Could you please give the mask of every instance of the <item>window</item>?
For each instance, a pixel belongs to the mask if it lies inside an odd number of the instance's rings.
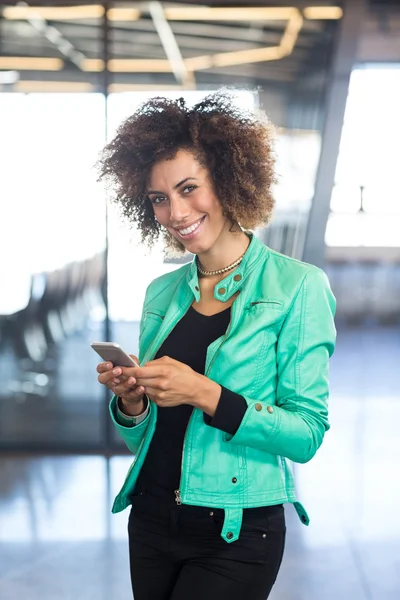
[[[366,67],[355,70],[352,74],[337,165],[335,183],[331,200],[331,214],[328,222],[326,241],[329,246],[395,246],[399,245],[398,231],[400,226],[400,182],[398,171],[400,128],[400,68],[389,67],[371,68]]]

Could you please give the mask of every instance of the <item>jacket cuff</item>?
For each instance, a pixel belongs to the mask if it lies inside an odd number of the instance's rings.
[[[221,389],[222,389],[220,399],[213,417],[211,417],[204,412],[204,420],[206,424],[226,432],[232,435],[235,435],[240,426],[247,409],[247,403],[244,397],[222,386]]]
[[[119,397],[115,399],[114,409],[113,413],[114,419],[118,425],[125,427],[133,427],[138,425],[144,421],[147,417],[149,413],[149,400],[146,395],[144,398],[145,403],[145,407],[142,413],[136,416],[127,415],[121,410],[120,405],[120,399]]]

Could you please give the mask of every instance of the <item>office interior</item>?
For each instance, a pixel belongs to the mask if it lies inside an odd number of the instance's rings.
[[[115,341],[130,353],[137,354],[140,315],[146,287],[155,277],[177,268],[194,257],[169,257],[160,244],[150,252],[141,243],[139,233],[122,219],[106,188],[97,181],[96,160],[122,121],[151,96],[183,97],[193,104],[212,91],[228,89],[243,108],[264,111],[276,127],[277,184],[274,189],[276,208],[271,224],[254,232],[268,247],[325,269],[337,300],[337,349],[331,361],[330,431],[313,461],[295,467],[298,492],[312,519],[307,529],[299,522],[291,506],[285,507],[288,530],[285,555],[271,600],[394,600],[400,597],[400,522],[397,513],[400,401],[400,197],[398,141],[400,137],[400,3],[394,0],[286,1],[154,2],[6,2],[0,5],[0,493],[0,598],[7,600],[23,597],[27,600],[123,600],[131,597],[126,526],[129,511],[111,516],[111,505],[133,459],[114,431],[108,413],[109,396],[97,382],[97,356],[90,347],[92,340]]]

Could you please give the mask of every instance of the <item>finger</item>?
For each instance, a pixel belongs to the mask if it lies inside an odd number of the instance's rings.
[[[120,375],[119,377],[115,377],[112,371],[111,370],[106,372],[99,375],[98,378],[99,383],[100,383],[107,386],[107,387],[111,387],[113,385],[118,383],[125,382],[128,378],[124,376]]]
[[[142,377],[137,379],[138,386],[139,385],[146,387],[150,386],[159,391],[162,389],[160,385],[165,384],[165,379],[160,377],[156,378]]]
[[[135,377],[137,379],[142,379],[146,378],[150,379],[154,379],[158,377],[165,376],[165,366],[157,365],[153,367],[148,367],[146,363],[146,367],[134,368],[122,368],[122,373],[131,376]]]
[[[136,399],[141,396],[144,392],[142,386],[134,386],[134,387],[123,384],[119,385],[114,384],[112,390],[116,395],[126,398],[131,399]]]
[[[138,364],[140,365],[140,363],[138,357],[132,354],[128,355]]]
[[[113,383],[125,383],[128,389],[133,387],[134,385],[136,388],[136,379],[135,379],[132,377],[126,378],[128,377],[118,377],[120,378],[115,378],[113,379]]]
[[[97,379],[98,379],[98,382],[104,385],[107,385],[112,384],[112,381],[114,377],[111,371],[108,371],[108,372],[100,374]]]
[[[109,371],[113,368],[113,364],[110,362],[103,362],[98,364],[96,369],[98,373],[103,373]]]
[[[136,373],[143,368],[139,367],[141,368],[133,367],[126,367],[116,366],[112,371],[112,376],[114,377],[128,379],[129,377],[133,377],[137,380],[137,376]]]
[[[121,381],[126,381],[129,377],[130,379],[131,375],[127,373],[123,374],[123,371],[121,367],[117,367],[112,370],[112,374],[115,378],[120,380]]]
[[[119,384],[116,384],[113,380],[113,386],[116,387],[116,385],[119,385],[119,389],[123,388],[124,390],[129,391],[137,389],[138,385],[136,379],[131,377],[127,378],[123,379],[125,380],[119,382]],[[116,379],[120,379],[122,378],[118,378]]]
[[[160,394],[160,390],[156,388],[149,386],[144,386],[143,389],[144,389],[144,393],[150,397],[152,399],[156,399],[154,400],[158,402],[161,400],[159,396]]]
[[[164,358],[166,357],[161,357],[163,358],[156,359],[149,361],[145,364],[143,368],[150,368],[148,367],[154,368],[154,367],[158,368],[162,366],[165,366],[165,362]]]
[[[104,373],[98,377],[98,381],[104,385],[114,385],[118,383],[124,383],[130,379],[132,380],[132,378],[127,377],[124,375],[120,375],[119,377],[115,377],[112,373],[108,373],[104,374]],[[132,384],[136,383],[136,379],[133,379]]]
[[[149,361],[147,362],[145,366],[163,366],[168,365],[172,363],[179,363],[179,361],[177,361],[168,356],[163,356],[163,357]]]

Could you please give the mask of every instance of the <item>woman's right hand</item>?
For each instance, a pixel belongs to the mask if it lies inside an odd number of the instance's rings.
[[[144,404],[143,400],[144,394],[144,388],[140,386],[136,385],[136,380],[132,377],[123,376],[121,368],[112,364],[111,362],[104,362],[97,365],[98,379],[99,383],[103,384],[115,394],[121,398],[122,404],[121,408],[125,414],[132,416],[138,416],[144,409]],[[129,355],[138,363],[138,358],[133,355]]]

